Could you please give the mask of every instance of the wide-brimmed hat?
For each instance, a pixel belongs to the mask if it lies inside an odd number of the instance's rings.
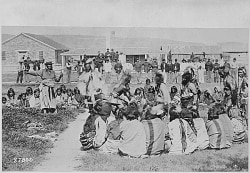
[[[52,61],[49,61],[44,64],[46,65],[52,65],[53,64]]]
[[[97,101],[93,109],[94,109],[95,112],[101,116],[109,116],[111,112],[112,109],[111,104],[108,103],[104,100],[101,100]]]
[[[93,62],[94,58],[88,58],[85,64],[91,64]]]
[[[110,99],[107,99],[107,103],[111,104],[112,105],[117,106],[121,104],[117,102],[117,99],[112,98],[108,98]]]

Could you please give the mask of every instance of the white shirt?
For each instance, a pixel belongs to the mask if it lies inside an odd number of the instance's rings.
[[[112,65],[109,61],[108,63],[104,63],[104,71],[107,72],[111,72],[112,70]]]
[[[231,68],[235,69],[236,67],[237,69],[237,63],[235,62],[231,62],[230,64]]]
[[[107,129],[107,123],[99,116],[95,121],[96,133],[95,138],[94,136],[93,143],[94,147],[99,147],[104,143]]]
[[[33,95],[29,100],[30,107],[33,108],[39,108],[41,106],[40,103],[40,98],[35,98]]]

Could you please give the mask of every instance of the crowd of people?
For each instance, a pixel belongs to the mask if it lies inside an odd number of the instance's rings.
[[[57,112],[58,111],[56,110],[69,108],[74,109],[79,108],[83,103],[82,101],[83,99],[78,88],[76,86],[74,89],[68,88],[63,84],[62,83],[55,91],[54,96],[50,96],[55,98],[55,107],[48,108],[46,109],[51,109],[45,111],[46,108],[42,108],[40,93],[42,91],[38,88],[27,87],[25,91],[17,95],[17,93],[13,88],[9,88],[7,92],[7,96],[3,96],[2,99],[2,105],[3,107],[16,108],[33,108],[38,109],[43,111],[41,112],[45,112],[47,111],[53,113]]]
[[[126,156],[134,158],[142,158],[165,153],[174,154],[188,154],[198,150],[202,150],[208,148],[215,149],[230,148],[234,142],[243,142],[247,140],[248,102],[248,86],[247,73],[245,67],[236,67],[225,61],[223,65],[214,64],[208,59],[206,63],[199,62],[190,64],[176,62],[172,63],[171,59],[163,59],[160,65],[155,57],[152,62],[143,62],[137,61],[134,66],[137,82],[141,84],[140,77],[143,66],[145,72],[150,74],[145,82],[145,86],[136,88],[134,92],[131,91],[130,84],[132,78],[131,73],[126,64],[120,61],[118,52],[112,54],[107,51],[104,55],[100,53],[98,57],[94,58],[85,58],[77,64],[76,69],[79,73],[79,80],[77,85],[73,90],[62,85],[55,90],[55,82],[59,82],[63,76],[62,72],[58,77],[52,67],[52,62],[43,63],[45,67],[35,71],[26,71],[25,74],[36,76],[41,78],[41,82],[39,88],[33,89],[29,87],[16,98],[14,89],[10,88],[7,94],[7,98],[3,97],[2,102],[3,106],[12,107],[34,107],[40,109],[45,113],[54,113],[59,109],[67,107],[74,108],[84,107],[89,115],[83,126],[83,131],[80,135],[80,141],[84,150],[95,149],[101,152],[108,153],[117,153],[122,156]],[[216,82],[220,81],[223,85],[214,87],[212,92],[210,89],[201,90],[200,85],[202,82],[199,70],[203,69],[202,64],[204,64],[208,77],[213,71],[220,80],[216,78]],[[103,77],[103,73],[107,74],[111,72],[113,70],[116,76],[116,82],[112,87],[112,91],[109,93]],[[69,60],[65,67],[69,70],[73,67]],[[176,84],[170,88],[166,83]],[[69,77],[71,72],[66,72]],[[186,64],[184,70],[182,64]],[[178,82],[178,76],[182,78]]]
[[[238,72],[241,83],[236,83],[228,66],[224,66],[220,71],[219,75],[223,80],[223,87],[215,87],[213,92],[208,89],[201,90],[194,68],[189,67],[183,71],[180,90],[177,86],[172,86],[170,90],[164,82],[164,74],[160,71],[155,72],[153,83],[147,78],[145,88],[137,88],[133,94],[130,90],[130,86],[131,74],[122,71],[122,76],[120,82],[115,86],[111,95],[105,97],[105,95],[97,100],[89,110],[89,114],[80,137],[80,141],[84,150],[95,149],[101,152],[108,153],[117,153],[122,156],[127,156],[133,158],[143,158],[164,153],[175,154],[188,154],[198,150],[202,150],[207,148],[214,149],[230,148],[234,143],[247,141],[247,128],[248,112],[247,108],[248,90],[246,71],[244,68],[239,68]],[[208,109],[201,110],[205,107]]]

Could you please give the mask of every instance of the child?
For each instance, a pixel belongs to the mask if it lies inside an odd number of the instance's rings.
[[[31,87],[27,87],[26,90],[26,95],[28,100],[30,100],[30,99],[33,95],[33,89]]]
[[[6,97],[2,97],[2,108],[6,107],[7,105],[7,98]]]
[[[7,93],[7,99],[8,97],[7,102],[7,106],[8,106],[12,107],[17,106],[15,95],[15,92],[13,88],[9,88],[8,92]]]
[[[124,119],[120,125],[121,139],[120,143],[118,147],[118,153],[122,156],[127,156],[137,158],[142,157],[145,153],[146,155],[146,135],[143,124],[139,121],[138,120],[139,113],[138,112],[138,108],[136,104],[134,103],[130,103],[127,108],[123,111]]]
[[[41,107],[40,100],[40,90],[39,89],[35,89],[34,92],[33,96],[29,99],[29,103],[31,108],[40,108]]]
[[[29,100],[27,98],[27,94],[25,93],[21,93],[18,98],[19,101],[18,106],[21,107],[27,108],[25,107],[30,107],[29,102]]]
[[[57,88],[56,93],[56,103],[57,107],[61,107],[60,108],[64,105],[64,100],[63,100],[61,88]]]
[[[61,88],[62,98],[64,102],[67,102],[67,97],[68,99],[67,93],[66,86],[62,84],[60,87]]]
[[[152,104],[154,103],[155,99],[155,91],[154,87],[150,84],[150,79],[146,79],[146,85],[144,86],[144,90],[145,98],[147,102],[147,103]]]
[[[75,100],[78,102],[79,106],[83,106],[84,104],[84,98],[85,100],[84,96],[80,94],[80,91],[77,86],[76,88],[75,86],[74,91]]]
[[[141,88],[136,88],[134,95],[134,97],[135,101],[138,106],[140,112],[142,112],[143,107],[146,103],[146,100],[144,98],[143,92]]]
[[[71,89],[67,89],[67,97],[68,95],[67,102],[67,106],[70,106],[71,108],[75,108],[79,105],[78,104],[74,97],[73,93]]]

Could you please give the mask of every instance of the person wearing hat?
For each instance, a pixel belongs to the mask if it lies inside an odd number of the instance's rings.
[[[175,59],[175,63],[173,65],[173,71],[174,75],[175,83],[178,83],[178,74],[180,71],[180,63],[178,63],[177,59]]]
[[[230,65],[228,62],[226,65],[225,63],[224,72],[224,78],[223,83],[224,87],[229,86],[232,92],[233,90],[237,91],[238,89],[236,78],[233,77],[230,73]]]
[[[219,83],[220,78],[219,80],[220,77],[219,74],[219,70],[220,64],[218,63],[218,59],[216,59],[214,65],[214,70],[213,68],[214,76],[214,81],[215,83]]]
[[[85,70],[79,77],[79,81],[77,85],[77,86],[79,89],[81,94],[87,98],[89,108],[90,110],[95,102],[95,94],[97,89],[100,88],[103,90],[104,88],[104,82],[101,78],[101,73],[98,73],[100,72],[94,70],[94,63],[92,58],[90,58],[85,62],[84,67],[85,65]]]
[[[231,74],[236,80],[237,82],[238,77],[237,76],[238,66],[238,62],[237,64],[236,59],[234,56],[232,63],[231,61],[230,66],[231,70],[230,68]]]
[[[143,83],[140,81],[142,66],[142,64],[139,59],[138,59],[134,65],[134,68],[136,72],[136,79],[138,84],[139,84]]]
[[[52,67],[52,62],[46,62],[45,65],[46,68],[41,70],[42,71],[28,72],[28,74],[35,76],[40,76],[42,80],[39,87],[40,91],[40,96],[41,106],[42,112],[47,113],[54,113],[56,110],[56,101],[54,87],[54,82],[59,82],[63,76],[62,72],[58,78],[57,79],[55,72]]]
[[[85,123],[83,128],[83,132],[80,135],[80,141],[82,145],[84,150],[87,150],[93,148],[98,149],[100,150],[102,146],[106,141],[107,137],[106,132],[107,130],[108,118],[110,115],[112,109],[111,104],[110,104],[103,100],[98,100],[95,104],[88,117]]]
[[[147,60],[146,58],[142,65],[144,66],[144,72],[148,74],[151,68],[151,65]]]
[[[210,58],[208,58],[208,60],[205,65],[206,72],[207,78],[208,83],[211,83],[211,77],[213,68],[213,64],[210,60]]]
[[[19,61],[18,64],[18,70],[17,68],[18,71],[16,83],[20,83],[18,82],[22,83],[23,82],[24,68],[23,61]]]
[[[167,64],[165,61],[165,59],[162,59],[162,62],[160,66],[161,68],[161,70],[163,74],[164,79],[164,83],[167,83],[167,76],[168,78],[167,71],[167,66],[166,68]]]
[[[151,63],[152,69],[152,81],[154,81],[154,79],[155,75],[158,70],[158,64],[157,59],[155,56],[153,59],[152,65]]]

